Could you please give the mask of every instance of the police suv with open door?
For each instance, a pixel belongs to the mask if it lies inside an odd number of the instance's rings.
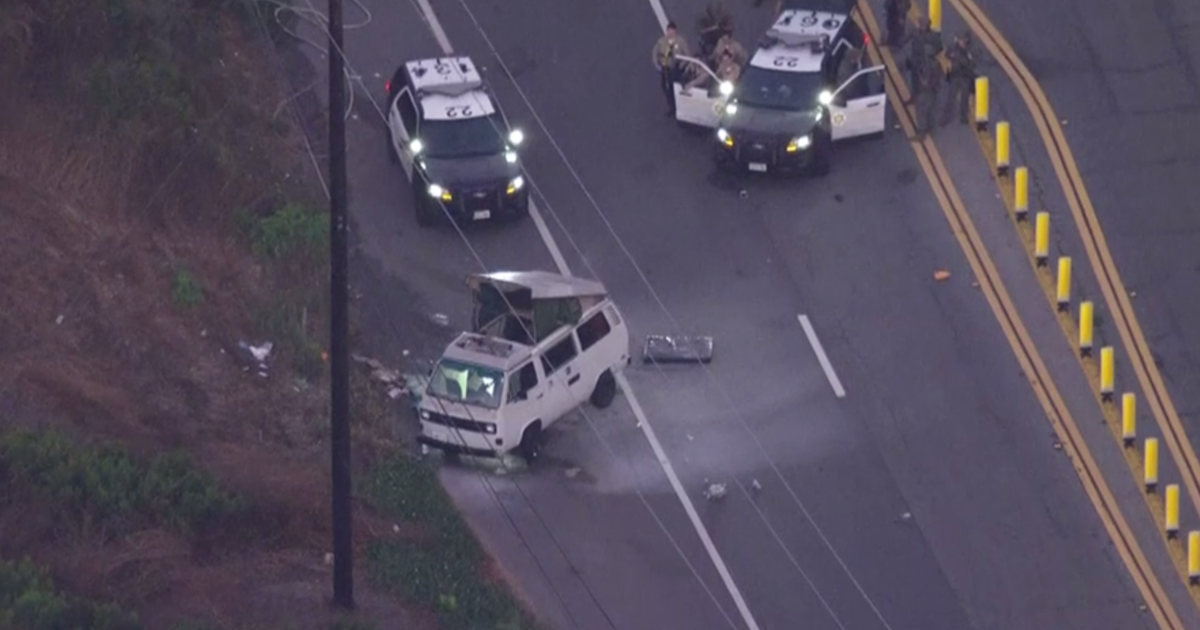
[[[520,130],[511,129],[497,101],[492,98],[472,60],[467,57],[446,57],[411,61],[398,68],[387,85],[389,158],[400,162],[413,188],[417,221],[423,227],[448,214],[457,223],[524,216],[528,210],[528,196],[518,154],[524,136]]]
[[[601,283],[542,271],[481,273],[467,279],[473,294],[473,331],[460,334],[446,349],[434,368],[418,410],[421,425],[420,444],[451,453],[490,457],[500,457],[514,450],[530,463],[538,457],[547,427],[586,402],[603,409],[612,403],[617,387],[615,376],[630,363],[629,334],[625,320]]]
[[[885,132],[887,98],[884,86],[884,66],[864,67],[861,60],[849,76],[837,77],[842,58],[853,49],[865,50],[866,37],[861,28],[851,19],[848,6],[845,14],[812,10],[784,10],[763,39],[735,85],[708,92],[683,89],[676,84],[677,117],[680,122],[716,129],[715,158],[719,166],[758,172],[808,171],[820,175],[829,173],[832,142]],[[705,65],[685,60],[697,66],[696,71],[712,73]]]

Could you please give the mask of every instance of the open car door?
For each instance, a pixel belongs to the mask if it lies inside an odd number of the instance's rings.
[[[884,78],[885,66],[880,65],[859,70],[837,89],[828,107],[831,117],[832,140],[836,141],[861,136],[882,133],[885,129],[886,121],[887,99]]]
[[[708,86],[685,89],[684,84],[676,82],[673,86],[676,106],[676,117],[679,122],[715,129],[728,99],[728,94],[723,94],[719,87],[721,82],[708,66],[699,59],[679,55],[675,58],[685,63],[691,71],[688,76],[694,77],[698,73],[706,73],[712,80]]]

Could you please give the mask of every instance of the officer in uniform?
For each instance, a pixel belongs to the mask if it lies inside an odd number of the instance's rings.
[[[665,34],[659,38],[654,47],[652,54],[652,60],[659,73],[661,86],[668,103],[667,116],[675,116],[675,101],[673,84],[682,78],[682,63],[675,58],[679,55],[687,56],[689,52],[687,44],[683,37],[678,34],[674,21],[668,23]]]
[[[930,62],[936,66],[937,56],[943,49],[942,39],[939,33],[932,31],[930,22],[927,17],[922,17],[918,24],[918,30],[908,42],[909,48],[906,63],[910,78],[910,85],[916,90],[921,69],[925,62]]]
[[[933,130],[936,123],[936,112],[940,87],[943,80],[943,75],[935,57],[929,57],[917,63],[915,88],[916,129],[917,137],[922,138],[928,135]]]
[[[735,84],[740,75],[742,65],[734,59],[733,53],[727,50],[720,52],[719,59],[716,64],[716,74],[718,81]],[[702,71],[684,87],[685,92],[690,89],[699,86],[712,82],[712,76]],[[708,87],[710,88],[717,87],[715,84]]]
[[[957,110],[960,124],[968,124],[968,118],[970,98],[973,94],[976,75],[976,63],[974,53],[971,46],[971,36],[969,31],[963,31],[956,39],[954,43],[947,52],[950,68],[947,74],[947,79],[950,89],[950,97],[947,101],[943,119],[945,124],[949,123],[954,110]]]
[[[911,0],[885,0],[885,7],[888,45],[892,47],[900,47],[903,43],[908,14],[911,8]]]
[[[749,61],[749,56],[745,48],[737,41],[733,37],[731,26],[720,38],[715,45],[711,61],[714,67],[719,67],[723,55],[727,53],[732,56],[733,61],[739,65],[744,65]]]
[[[862,49],[852,48],[847,49],[838,66],[836,82],[838,87],[842,85],[847,81],[861,68]]]

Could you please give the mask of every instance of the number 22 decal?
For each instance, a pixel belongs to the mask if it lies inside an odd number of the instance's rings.
[[[799,60],[797,57],[776,57],[773,61],[773,65],[776,67],[796,68],[798,64]]]
[[[462,106],[448,106],[445,110],[445,114],[447,118],[470,117],[472,113],[471,105],[464,105]]]

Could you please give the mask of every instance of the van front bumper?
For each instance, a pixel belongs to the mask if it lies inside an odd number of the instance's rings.
[[[447,453],[483,457],[497,457],[497,451],[489,448],[482,448],[447,442],[435,439],[422,434],[417,436],[417,442],[423,445],[440,450]]]

